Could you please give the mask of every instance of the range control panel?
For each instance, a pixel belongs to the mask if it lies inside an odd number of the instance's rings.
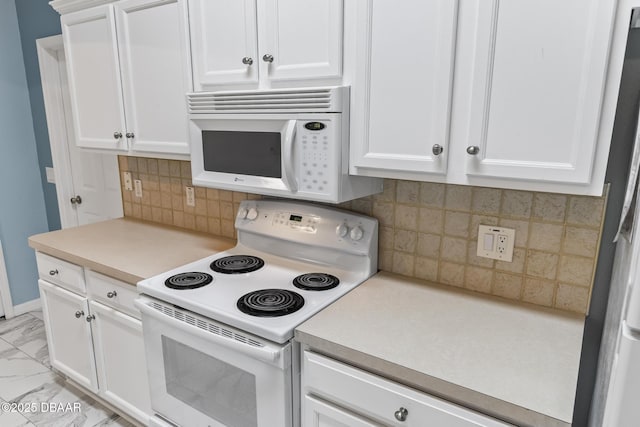
[[[274,216],[272,221],[274,226],[284,226],[303,231],[312,233],[317,231],[317,225],[320,221],[319,217],[312,215],[305,215],[289,212],[277,212]]]
[[[240,205],[236,218],[236,228],[240,231],[248,231],[252,233],[276,237],[280,239],[328,247],[344,248],[348,247],[360,251],[372,245],[377,245],[378,222],[373,218],[340,210],[311,204],[287,201],[265,200],[245,200]]]

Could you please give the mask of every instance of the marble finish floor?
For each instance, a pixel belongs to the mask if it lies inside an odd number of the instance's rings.
[[[51,370],[43,321],[41,312],[31,312],[9,319],[0,318],[0,427],[30,426],[75,427],[110,426],[129,427],[133,425],[75,388],[67,385],[62,377]]]

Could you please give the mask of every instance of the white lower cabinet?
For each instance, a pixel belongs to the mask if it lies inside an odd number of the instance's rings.
[[[141,321],[95,301],[91,301],[89,305],[91,314],[96,317],[92,320],[93,343],[95,351],[99,388],[99,395],[107,401],[124,410],[138,420],[147,422],[151,411],[151,406],[148,386],[148,382]]]
[[[85,319],[89,314],[87,298],[68,291],[43,280],[39,280],[39,285],[49,349],[49,353],[51,365],[90,391],[97,392],[98,387],[90,324]]]
[[[305,410],[303,424],[310,427],[377,427],[382,424],[374,423],[333,404],[318,399],[308,395],[304,397],[304,404]]]
[[[86,286],[88,295],[78,294],[44,280],[39,280],[39,285],[51,364],[56,369],[86,389],[143,424],[148,425],[152,413],[141,323],[138,311],[134,308],[129,294],[136,291],[132,286],[88,270],[85,275],[88,282]],[[39,270],[51,266],[39,264]],[[105,298],[100,298],[104,292]]]
[[[402,426],[415,427],[428,425],[454,427],[503,427],[511,425],[492,418],[377,376],[306,350],[303,354],[302,369],[302,419],[303,427],[343,427]]]

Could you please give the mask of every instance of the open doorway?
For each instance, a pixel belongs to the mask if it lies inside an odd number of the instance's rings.
[[[77,226],[123,216],[117,155],[91,152],[75,147],[70,100],[62,35],[36,40],[51,149],[57,196],[62,228]]]

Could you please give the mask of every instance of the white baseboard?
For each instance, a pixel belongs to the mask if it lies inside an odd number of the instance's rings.
[[[38,298],[33,300],[17,305],[13,307],[14,317],[28,312],[37,310],[41,310],[42,307],[40,298]]]

